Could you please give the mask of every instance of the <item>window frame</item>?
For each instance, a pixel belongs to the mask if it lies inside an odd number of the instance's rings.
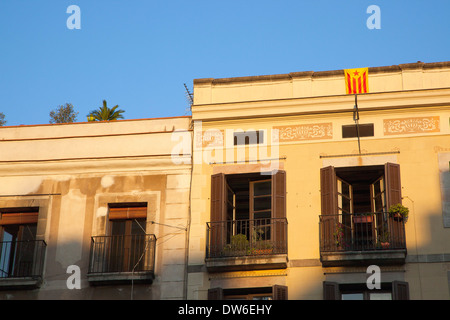
[[[210,227],[208,235],[208,253],[214,256],[219,255],[222,250],[231,238],[230,229],[227,225],[227,216],[229,216],[227,205],[228,201],[229,179],[231,177],[244,179],[257,176],[258,178],[252,180],[265,181],[269,180],[266,175],[255,173],[231,174],[218,173],[211,176],[211,193],[210,224],[217,227]],[[287,229],[285,221],[286,217],[286,175],[285,171],[279,170],[275,172],[272,172],[270,177],[271,183],[271,214],[270,218],[272,223],[270,239],[276,244],[281,248],[274,248],[274,251],[287,251]],[[249,203],[249,215],[246,219],[252,221],[250,206]],[[233,214],[234,219],[233,222],[239,221],[237,215]],[[248,202],[253,198],[249,195]],[[249,194],[251,188],[249,182]],[[276,225],[272,224],[275,220]]]
[[[391,293],[391,300],[409,300],[409,283],[404,281],[395,280],[391,282],[381,283],[381,289],[375,289],[371,290],[367,288],[367,284],[357,283],[344,284],[330,281],[323,281],[323,300],[342,300],[342,294],[350,294],[354,293],[363,295],[363,300],[370,300],[370,293]]]
[[[42,250],[36,240],[39,210],[39,207],[21,207],[19,208],[8,208],[0,209],[0,243],[2,244],[0,248],[0,267],[8,270],[2,270],[6,275],[4,278],[0,273],[0,279],[7,278],[9,273],[21,278],[35,275],[37,259],[40,258],[36,255]],[[24,231],[27,226],[31,233],[31,237],[25,237]],[[6,230],[6,228],[14,227],[18,229],[13,233]],[[5,240],[5,233],[11,234],[11,240]],[[29,263],[24,272],[21,265],[25,262]],[[31,250],[26,248],[30,243],[33,246]],[[34,230],[29,229],[30,225]],[[4,253],[8,257],[2,256]],[[9,249],[7,243],[10,243]],[[20,257],[19,262],[17,257]],[[26,245],[24,248],[22,244]]]

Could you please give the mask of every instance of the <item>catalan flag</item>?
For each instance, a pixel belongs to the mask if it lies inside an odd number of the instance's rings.
[[[355,69],[344,69],[345,75],[346,93],[351,94],[368,93],[368,68],[359,68]]]

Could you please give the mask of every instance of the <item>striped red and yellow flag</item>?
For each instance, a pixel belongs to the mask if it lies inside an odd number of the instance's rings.
[[[345,74],[346,92],[347,94],[351,94],[368,93],[368,68],[358,68],[354,69],[344,69]]]

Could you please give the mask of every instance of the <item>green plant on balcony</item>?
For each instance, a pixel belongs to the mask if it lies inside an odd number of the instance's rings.
[[[400,203],[391,206],[388,211],[390,217],[394,218],[396,220],[402,220],[405,222],[407,221],[409,213],[409,209],[401,204]]]
[[[231,239],[230,243],[225,246],[223,252],[225,256],[235,256],[246,255],[250,252],[250,247],[249,242],[245,234],[236,234],[231,237]]]

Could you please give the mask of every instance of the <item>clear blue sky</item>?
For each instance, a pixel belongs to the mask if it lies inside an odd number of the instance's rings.
[[[86,121],[87,112],[100,107],[104,98],[110,107],[117,104],[126,111],[124,117],[128,119],[189,115],[183,82],[192,90],[193,79],[230,77],[381,66],[420,61],[435,62],[450,60],[450,0],[276,0],[226,0],[157,1],[143,0],[0,0],[0,111],[5,114],[8,125],[49,123],[49,111],[67,102],[73,104],[79,113],[78,121]],[[65,23],[71,15],[65,12],[70,5],[78,5],[81,11],[81,30],[69,30]],[[366,23],[371,14],[365,12],[370,5],[378,5],[381,10],[381,29],[368,30]]]

